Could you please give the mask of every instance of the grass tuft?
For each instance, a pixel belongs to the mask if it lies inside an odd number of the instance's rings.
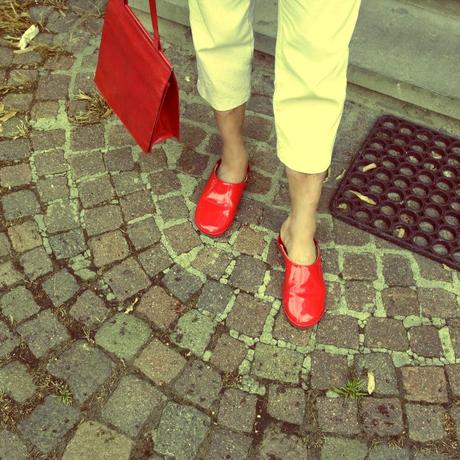
[[[81,125],[93,123],[97,122],[109,117],[112,113],[112,111],[104,99],[99,93],[95,92],[88,94],[80,90],[79,94],[76,99],[80,100],[87,101],[87,110],[76,115],[74,119],[75,123]]]
[[[344,386],[332,389],[335,393],[347,399],[357,399],[368,394],[364,390],[366,383],[364,379],[355,378],[348,381]]]

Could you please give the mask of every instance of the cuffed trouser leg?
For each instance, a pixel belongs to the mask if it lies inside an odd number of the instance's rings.
[[[193,43],[196,55],[198,80],[197,85],[197,92],[215,109],[221,111],[228,110],[241,105],[249,99],[251,92],[251,73],[254,48],[253,19],[255,0],[189,0],[189,14]]]
[[[277,138],[277,153],[280,161],[295,171],[310,173],[324,172],[330,166],[335,139],[345,104],[349,50],[349,45],[359,12],[360,0],[279,0],[278,11],[278,26],[275,59],[275,86],[273,105]]]

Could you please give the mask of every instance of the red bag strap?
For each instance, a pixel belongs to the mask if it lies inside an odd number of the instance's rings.
[[[160,40],[158,22],[158,18],[156,4],[156,0],[149,0],[150,8],[150,12],[153,30],[154,31],[154,35],[153,39],[155,46],[158,50],[162,51]],[[124,3],[127,4],[129,0],[124,0]]]

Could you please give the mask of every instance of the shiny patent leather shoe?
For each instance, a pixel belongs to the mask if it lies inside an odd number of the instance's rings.
[[[309,265],[303,265],[292,262],[287,255],[287,251],[279,235],[277,240],[277,244],[283,257],[285,265],[285,272],[282,293],[282,298],[283,310],[289,322],[294,326],[298,328],[306,328],[312,326],[320,321],[325,311],[326,288],[323,276],[321,263],[319,246],[316,240],[315,241],[317,256],[315,262]]]
[[[237,183],[233,183],[225,182],[218,178],[217,171],[221,163],[220,158],[216,163],[197,203],[194,219],[197,227],[204,233],[210,236],[217,236],[223,234],[231,225],[235,216],[240,200],[248,179],[249,171],[249,164],[244,181]]]

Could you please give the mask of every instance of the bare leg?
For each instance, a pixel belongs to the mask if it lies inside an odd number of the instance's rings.
[[[223,146],[221,156],[222,161],[217,173],[218,176],[221,180],[232,183],[237,183],[242,181],[245,177],[248,161],[248,154],[243,141],[242,132],[245,114],[246,102],[238,107],[225,111],[220,111],[214,110],[215,119],[223,142]]]
[[[316,259],[316,251],[313,239],[316,231],[316,212],[321,193],[322,185],[326,172],[314,174],[309,174],[298,172],[286,167],[291,205],[291,212],[281,227],[281,237],[286,248],[290,259],[294,262],[300,264],[312,264]]]

